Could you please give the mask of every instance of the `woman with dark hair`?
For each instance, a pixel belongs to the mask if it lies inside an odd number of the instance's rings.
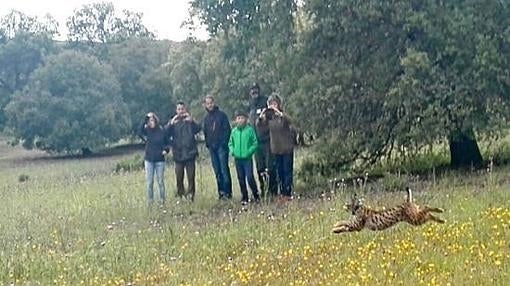
[[[169,137],[165,129],[160,126],[159,120],[155,113],[151,112],[146,115],[144,122],[141,127],[139,135],[145,143],[145,152],[144,163],[146,179],[146,193],[149,206],[153,203],[154,197],[153,186],[154,180],[154,176],[156,173],[156,180],[158,185],[160,202],[164,203],[166,198],[164,181],[165,159],[165,155],[169,153],[170,147]]]

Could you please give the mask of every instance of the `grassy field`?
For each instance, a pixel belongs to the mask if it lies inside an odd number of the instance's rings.
[[[146,207],[143,171],[117,174],[112,172],[116,163],[141,151],[129,151],[124,154],[86,159],[53,159],[41,153],[25,151],[0,144],[0,240],[0,285],[508,285],[510,278],[510,169],[506,167],[466,174],[452,172],[433,181],[414,182],[415,201],[447,209],[442,216],[448,222],[443,225],[430,224],[417,228],[403,224],[384,232],[362,232],[336,236],[329,233],[335,221],[349,217],[341,208],[353,189],[347,189],[314,198],[298,199],[288,205],[264,204],[242,209],[238,203],[239,191],[235,188],[235,202],[217,202],[215,186],[208,160],[204,160],[197,170],[197,194],[195,203],[179,202],[174,198],[174,176],[172,167],[167,168],[166,181],[169,198],[167,206],[150,210]],[[384,192],[376,189],[363,194],[368,205],[390,206],[401,202],[406,195],[402,192]],[[301,185],[300,192],[315,191]]]

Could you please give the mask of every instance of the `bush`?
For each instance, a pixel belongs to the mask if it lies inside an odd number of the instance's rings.
[[[490,150],[485,155],[486,160],[491,161],[496,165],[500,166],[501,165],[505,165],[510,164],[510,143],[505,141],[501,143],[500,143]]]
[[[29,176],[25,174],[20,174],[18,177],[18,182],[22,183],[27,181],[29,180]]]
[[[409,179],[407,175],[404,175],[387,173],[379,180],[379,184],[381,185],[383,191],[401,191],[408,187],[409,183]]]
[[[140,154],[136,154],[136,155],[130,158],[125,159],[117,163],[114,170],[116,173],[123,172],[128,172],[140,170],[144,168],[144,162],[142,157]]]
[[[127,106],[122,100],[119,82],[113,75],[111,67],[100,62],[95,58],[83,53],[71,51],[67,51],[48,57],[47,62],[32,73],[25,88],[21,91],[14,94],[11,101],[5,108],[8,120],[8,125],[17,141],[27,148],[38,148],[46,151],[75,153],[86,148],[95,149],[117,141],[126,135],[130,120]]]
[[[397,158],[393,160],[389,161],[382,161],[375,165],[369,172],[371,174],[399,173],[399,172],[407,174],[426,174],[431,172],[435,169],[441,169],[449,166],[450,157],[444,152],[433,152],[431,153],[421,153],[405,159]]]

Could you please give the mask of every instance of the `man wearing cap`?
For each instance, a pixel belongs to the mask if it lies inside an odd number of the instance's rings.
[[[277,188],[277,179],[272,156],[270,150],[270,139],[268,126],[266,125],[257,126],[256,121],[262,112],[267,109],[267,97],[260,94],[260,86],[255,82],[250,89],[250,106],[249,121],[252,126],[254,126],[259,144],[255,156],[256,165],[259,183],[261,190],[262,196],[266,195],[264,191],[267,189],[270,196],[276,196],[278,191]],[[268,186],[265,186],[267,182]],[[267,178],[268,182],[265,181]]]

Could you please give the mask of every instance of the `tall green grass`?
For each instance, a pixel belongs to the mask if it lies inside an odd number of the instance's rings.
[[[115,173],[115,164],[134,155],[76,160],[33,159],[25,156],[33,153],[20,152],[19,157],[9,156],[0,159],[0,241],[0,284],[31,285],[339,285],[410,285],[505,285],[510,268],[509,236],[510,232],[510,181],[508,167],[495,167],[490,172],[452,173],[433,182],[427,181],[415,185],[415,198],[418,202],[445,208],[446,225],[427,225],[418,229],[403,224],[383,233],[365,232],[334,236],[329,232],[336,220],[350,217],[341,208],[353,190],[351,186],[322,197],[299,199],[285,206],[270,203],[242,208],[237,202],[239,195],[234,171],[232,167],[235,199],[231,202],[218,202],[210,165],[205,156],[197,169],[197,194],[195,202],[180,201],[172,196],[175,189],[172,165],[168,166],[165,177],[169,199],[165,207],[146,208],[143,170]],[[356,187],[368,204],[375,206],[391,206],[403,200],[404,194],[398,192],[368,191],[370,187]],[[17,178],[23,173],[30,178],[22,182]],[[298,192],[307,192],[306,185],[301,185]]]

